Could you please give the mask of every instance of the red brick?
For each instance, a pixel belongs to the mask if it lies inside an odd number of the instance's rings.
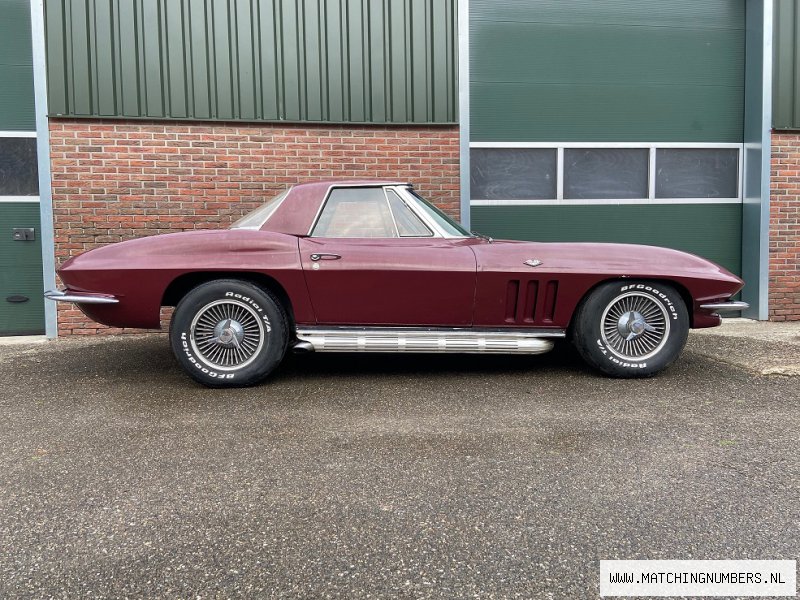
[[[456,127],[426,127],[258,125],[110,121],[54,118],[50,122],[56,252],[59,262],[97,246],[136,237],[183,230],[225,227],[289,185],[313,180],[359,177],[411,179],[419,190],[449,214],[458,217],[459,195],[458,131]],[[88,335],[123,331],[97,325],[71,306],[59,306],[59,333]],[[800,172],[800,161],[789,161],[788,169]],[[800,151],[800,141],[785,152]],[[794,207],[797,198],[783,196]],[[161,320],[169,319],[169,310],[165,310]]]
[[[770,319],[775,321],[800,320],[800,287],[797,276],[800,271],[800,182],[798,178],[800,172],[800,133],[773,134],[773,149],[771,167],[770,240],[769,251],[769,309]]]

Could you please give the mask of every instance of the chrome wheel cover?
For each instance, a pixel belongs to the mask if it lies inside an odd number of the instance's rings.
[[[601,337],[607,348],[619,358],[627,360],[646,360],[657,354],[663,347],[669,338],[670,328],[669,313],[665,305],[650,295],[638,292],[628,292],[618,296],[609,303],[601,316]]]
[[[190,342],[193,352],[209,365],[220,371],[233,371],[246,367],[254,361],[266,342],[265,329],[261,318],[251,305],[233,299],[213,301],[204,306],[195,314],[190,327]]]

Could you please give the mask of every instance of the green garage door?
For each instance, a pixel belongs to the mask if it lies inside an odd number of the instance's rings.
[[[39,198],[34,106],[33,71],[31,45],[30,0],[4,0],[0,5],[0,114],[0,335],[44,334],[44,310]]]
[[[4,225],[0,242],[0,310],[0,335],[27,335],[44,333],[44,302],[42,294],[42,257],[39,239],[39,202],[0,202],[0,220]],[[13,230],[18,230],[18,236],[24,239],[14,239]]]
[[[540,0],[533,2],[470,0],[470,100],[471,224],[475,230],[497,237],[550,241],[608,241],[645,243],[683,249],[710,258],[737,273],[741,272],[742,156],[744,102],[745,15],[744,0],[639,0]]]

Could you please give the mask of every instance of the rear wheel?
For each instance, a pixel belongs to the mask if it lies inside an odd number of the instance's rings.
[[[603,284],[593,291],[584,301],[576,312],[573,331],[573,342],[581,355],[590,365],[611,376],[618,377],[646,377],[654,375],[669,366],[678,356],[686,343],[689,327],[689,316],[681,295],[671,286],[660,282],[621,281]]]
[[[189,292],[179,303],[175,310],[170,327],[171,345],[177,359],[186,372],[197,381],[209,387],[227,387],[251,385],[262,380],[277,367],[285,355],[288,339],[288,328],[286,314],[280,303],[270,292],[251,283],[237,280],[217,280],[200,285]]]

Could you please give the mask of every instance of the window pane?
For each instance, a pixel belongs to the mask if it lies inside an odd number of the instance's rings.
[[[313,233],[313,237],[385,238],[397,237],[388,204],[382,188],[339,188],[332,190]]]
[[[555,149],[525,148],[520,149],[490,148],[478,148],[470,150],[471,172],[471,198],[485,200],[544,199],[556,199],[556,168],[557,154]]]
[[[0,138],[0,196],[35,196],[39,195],[38,182],[38,170],[36,144],[36,138]]]
[[[433,234],[428,228],[394,191],[387,190],[387,195],[400,237],[431,237]]]
[[[644,199],[648,197],[648,181],[649,149],[624,149],[605,148],[601,149],[564,149],[564,199]]]
[[[739,149],[658,149],[656,156],[656,198],[738,198],[738,177]]]
[[[260,229],[275,211],[289,192],[288,189],[277,196],[267,201],[263,205],[247,214],[235,222],[229,227],[232,229]]]
[[[412,189],[407,191],[419,201],[418,205],[429,217],[435,221],[436,225],[442,229],[448,235],[458,237],[472,237],[472,235],[459,224],[453,220],[438,208],[423,198]]]

